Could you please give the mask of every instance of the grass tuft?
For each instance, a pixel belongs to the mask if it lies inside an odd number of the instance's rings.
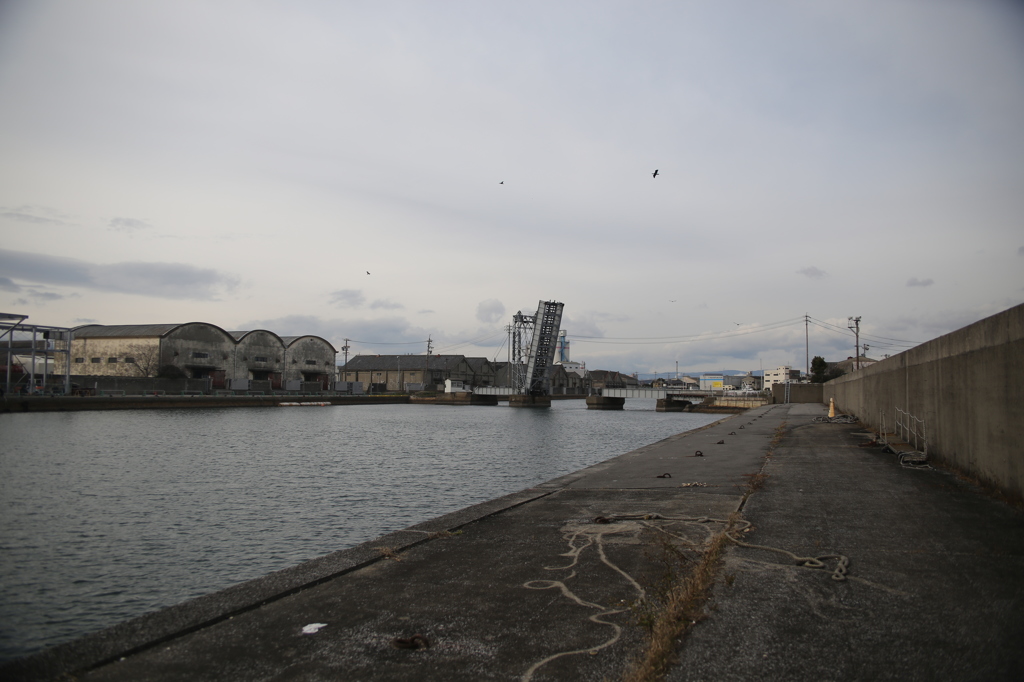
[[[649,637],[647,646],[632,663],[623,678],[624,682],[653,682],[663,679],[674,660],[681,640],[691,628],[706,617],[705,607],[722,560],[724,549],[729,542],[727,534],[733,531],[742,515],[738,510],[729,516],[726,527],[710,539],[703,552],[696,561],[688,559],[688,565],[684,566],[682,550],[668,542],[662,543],[663,563],[672,568],[643,602],[635,605],[633,609],[639,624],[648,630]],[[748,497],[763,486],[769,476],[762,470],[749,476],[739,510],[743,507]],[[787,425],[784,421],[775,429],[765,460],[769,459],[785,435]],[[731,586],[735,579],[735,575],[726,575],[725,584]]]

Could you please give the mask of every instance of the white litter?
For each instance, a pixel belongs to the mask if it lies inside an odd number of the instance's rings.
[[[302,629],[302,634],[315,634],[321,629],[328,625],[325,623],[312,623],[304,626]]]

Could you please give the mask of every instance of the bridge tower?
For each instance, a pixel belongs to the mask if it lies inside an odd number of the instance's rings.
[[[519,310],[513,317],[513,323],[508,328],[510,334],[509,349],[509,383],[513,394],[524,394],[528,393],[527,370],[528,357],[527,352],[531,343],[536,317],[524,314]]]

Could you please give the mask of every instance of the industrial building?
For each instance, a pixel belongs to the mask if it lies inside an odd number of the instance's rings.
[[[71,375],[83,376],[152,377],[172,371],[189,378],[209,378],[213,389],[244,387],[248,381],[268,382],[271,389],[285,389],[290,384],[318,384],[322,390],[328,389],[333,380],[337,351],[330,342],[318,336],[310,335],[282,337],[268,330],[236,331],[232,333],[210,323],[193,322],[182,324],[127,325],[85,325],[72,329],[71,354]],[[65,360],[59,356],[55,359],[61,366]],[[62,374],[65,368],[58,366],[57,372]]]

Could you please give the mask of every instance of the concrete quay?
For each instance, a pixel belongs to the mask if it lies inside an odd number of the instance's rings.
[[[1022,679],[1024,666],[1024,512],[991,498],[946,471],[900,467],[894,456],[865,445],[872,437],[856,424],[817,423],[823,405],[767,405],[634,451],[564,477],[123,624],[0,668],[4,680],[610,680],[626,678],[649,639],[641,621],[656,603],[666,573],[680,578],[735,511],[743,517],[715,573],[714,583],[685,634],[677,638],[667,680],[910,679]],[[837,559],[822,559],[823,568],[800,567],[791,557],[846,556],[846,580],[833,580]],[[752,492],[749,482],[767,476]]]

